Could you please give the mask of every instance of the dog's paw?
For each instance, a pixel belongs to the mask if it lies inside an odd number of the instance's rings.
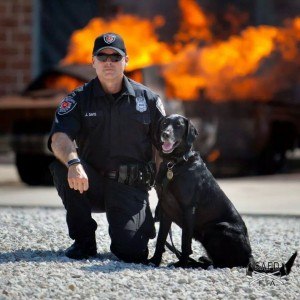
[[[147,265],[158,267],[160,265],[161,261],[161,257],[157,257],[153,256],[153,257],[147,260]]]
[[[202,264],[196,261],[192,260],[187,260],[189,261],[179,261],[175,263],[170,264],[169,266],[177,268],[202,268]]]
[[[185,261],[179,261],[181,260],[178,261],[174,263],[169,264],[169,267],[182,268],[188,268],[188,263]]]
[[[209,267],[213,266],[213,264],[212,260],[207,257],[203,256],[202,256],[198,259],[199,267],[200,267],[204,269],[208,269]]]

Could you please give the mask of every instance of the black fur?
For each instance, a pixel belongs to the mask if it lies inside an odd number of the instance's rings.
[[[191,267],[189,257],[192,252],[191,246],[193,237],[204,246],[208,257],[201,257],[197,266],[207,268],[210,264],[217,268],[241,266],[245,267],[250,264],[254,267],[255,263],[253,258],[246,226],[240,215],[232,203],[221,189],[197,152],[191,152],[192,144],[197,135],[197,131],[189,120],[179,115],[172,115],[161,121],[160,134],[161,142],[176,141],[172,153],[164,153],[162,145],[161,155],[163,160],[158,173],[156,183],[156,188],[159,200],[158,206],[156,211],[159,215],[160,226],[154,256],[148,261],[156,266],[160,264],[167,236],[173,221],[182,228],[182,235],[181,256],[178,262],[173,265],[179,267]],[[173,177],[170,181],[166,175],[169,168],[173,172]]]

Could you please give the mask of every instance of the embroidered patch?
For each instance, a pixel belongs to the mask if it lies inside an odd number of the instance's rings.
[[[58,109],[58,115],[63,115],[68,113],[74,109],[77,104],[77,103],[72,97],[68,96],[67,97],[63,99]]]
[[[147,110],[147,106],[146,99],[144,97],[140,96],[138,97],[136,97],[136,110],[140,112],[143,112]]]
[[[116,38],[116,36],[112,34],[105,34],[104,37],[104,41],[108,44],[110,44],[114,42]]]
[[[156,106],[163,116],[166,116],[165,110],[161,99],[159,98],[161,97],[158,97],[156,102]]]

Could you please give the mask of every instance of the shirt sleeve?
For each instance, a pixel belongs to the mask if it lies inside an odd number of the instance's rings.
[[[159,130],[161,121],[166,115],[164,107],[161,99],[159,96],[155,96],[152,102],[151,113],[151,122],[150,131],[151,139],[152,143],[158,151],[160,148],[160,144],[161,144],[159,136]]]
[[[53,134],[57,132],[61,132],[67,134],[71,140],[75,139],[80,129],[80,109],[79,100],[80,96],[76,92],[72,92],[74,93],[70,94],[63,99],[60,104],[56,111],[54,119],[48,140],[48,147],[50,151],[52,151],[51,144],[51,139]]]

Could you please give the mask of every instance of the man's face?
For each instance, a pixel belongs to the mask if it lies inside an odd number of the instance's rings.
[[[117,80],[123,78],[123,74],[126,64],[128,61],[128,57],[121,57],[119,53],[112,49],[107,48],[109,49],[104,49],[95,56],[93,56],[93,67],[95,68],[97,75],[100,80],[100,81],[113,80]],[[112,57],[108,56],[108,57],[105,55],[113,55]],[[119,61],[115,61],[116,59],[120,59]]]

